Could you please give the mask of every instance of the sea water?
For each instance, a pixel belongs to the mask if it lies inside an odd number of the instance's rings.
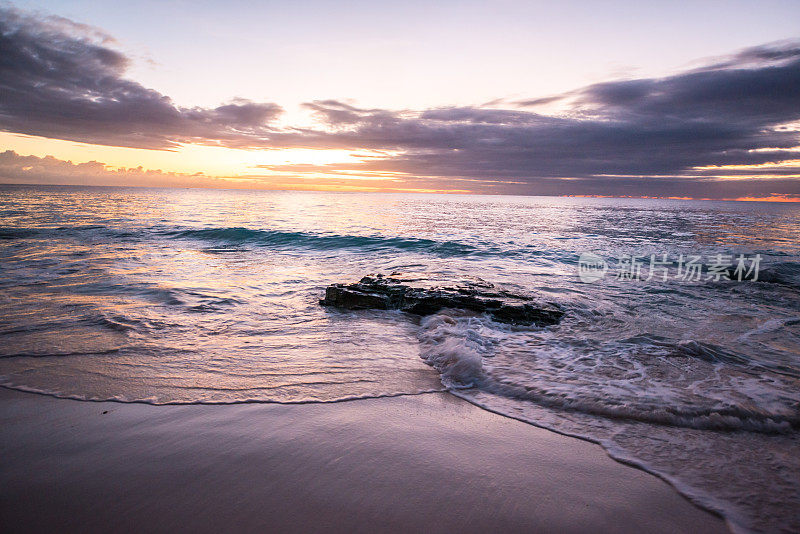
[[[0,195],[0,385],[74,399],[155,403],[319,402],[448,391],[493,412],[600,443],[614,457],[663,477],[695,502],[723,514],[736,530],[800,531],[800,204],[634,199],[12,186],[1,186]],[[416,273],[430,280],[481,280],[555,304],[566,312],[560,324],[547,327],[502,325],[483,315],[448,309],[423,318],[396,311],[331,309],[318,305],[327,285],[379,273]],[[588,278],[579,270],[581,255],[602,261],[603,270]]]

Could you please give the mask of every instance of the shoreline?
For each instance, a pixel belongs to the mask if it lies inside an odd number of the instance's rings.
[[[279,530],[329,532],[368,531],[484,532],[488,530],[552,532],[729,532],[721,518],[694,505],[660,478],[614,460],[598,445],[489,412],[447,393],[304,404],[158,405],[64,399],[1,388],[0,392],[1,452],[4,460],[0,470],[0,515],[10,532],[63,531],[165,532],[176,528],[198,532]]]

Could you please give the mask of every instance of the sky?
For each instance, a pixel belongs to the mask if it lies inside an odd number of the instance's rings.
[[[326,2],[101,2],[58,0],[0,4],[0,182],[209,187],[673,197],[800,200],[800,2]]]

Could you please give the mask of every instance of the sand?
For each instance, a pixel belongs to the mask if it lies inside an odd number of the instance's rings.
[[[4,532],[272,532],[622,532],[626,533],[727,532],[723,520],[692,505],[660,479],[610,459],[600,447],[490,413],[445,393],[318,404],[289,405],[267,404],[159,406],[59,399],[0,388],[0,523]]]

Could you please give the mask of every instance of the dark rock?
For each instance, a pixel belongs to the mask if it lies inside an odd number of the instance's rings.
[[[389,277],[378,276],[374,277],[368,276],[353,284],[334,284],[326,288],[325,298],[319,301],[321,305],[350,309],[395,309],[418,315],[429,315],[444,309],[458,309],[490,314],[493,319],[499,322],[524,325],[551,325],[559,322],[564,313],[557,306],[538,302],[530,296],[495,290],[494,286],[483,281],[461,282],[456,285],[441,287],[424,285],[425,279]]]

